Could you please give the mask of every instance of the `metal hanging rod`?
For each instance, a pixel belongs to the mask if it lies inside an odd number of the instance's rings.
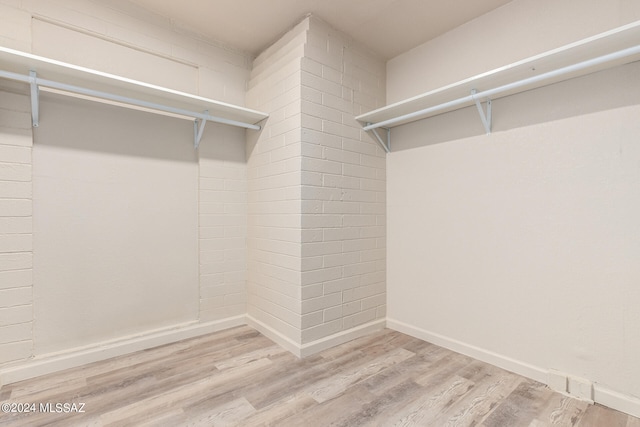
[[[413,112],[378,122],[369,124],[363,127],[366,132],[377,128],[386,127],[390,127],[401,122],[413,119],[419,120],[422,116],[458,107],[459,109],[469,104],[477,103],[480,99],[486,99],[490,100],[496,96],[504,93],[510,91],[569,74],[625,58],[635,55],[640,54],[640,44],[636,46],[624,49],[608,54],[567,66],[535,76],[523,79],[491,89],[473,93],[467,96]],[[489,132],[491,124],[488,121],[484,126]],[[488,116],[485,120],[489,120]]]
[[[212,122],[218,123],[255,130],[260,130],[261,126],[257,125],[210,115],[207,110],[201,113],[179,108],[96,90],[40,78],[36,75],[35,71],[31,71],[29,75],[0,70],[0,77],[30,84],[31,92],[32,118],[32,123],[34,127],[38,127],[39,123],[39,87],[49,88],[58,90],[63,92],[56,92],[62,94],[66,93],[82,95],[86,96],[144,108],[150,111],[164,112],[189,117],[194,119],[195,126],[194,139],[194,145],[197,149],[203,133],[205,122]]]

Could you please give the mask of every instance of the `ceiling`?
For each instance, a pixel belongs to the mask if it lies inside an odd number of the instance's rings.
[[[511,0],[179,0],[129,0],[139,6],[170,19],[177,25],[255,55],[259,53],[310,12],[363,44],[386,60],[390,59],[462,24],[505,4]]]

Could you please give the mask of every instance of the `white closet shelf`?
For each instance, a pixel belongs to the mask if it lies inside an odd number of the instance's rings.
[[[365,130],[372,131],[378,128],[390,128],[473,105],[477,106],[486,129],[489,134],[491,121],[491,100],[570,79],[620,65],[640,60],[640,20],[632,23],[546,52],[463,80],[355,117],[363,124]],[[487,101],[487,113],[481,106],[481,101]],[[388,150],[378,134],[374,132],[377,140]]]
[[[111,74],[0,46],[0,78],[22,81],[31,85],[31,96],[33,125],[38,127],[38,88],[47,88],[60,93],[107,101],[112,103],[129,105],[152,111],[159,111],[195,119],[194,124],[194,145],[198,146],[206,122],[209,121],[256,130],[261,129],[260,122],[268,117],[266,113],[159,86]]]

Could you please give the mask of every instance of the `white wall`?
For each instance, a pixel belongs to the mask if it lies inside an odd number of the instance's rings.
[[[640,340],[640,295],[637,284],[640,273],[640,151],[638,146],[640,103],[639,64],[633,64],[494,102],[494,134],[485,136],[476,111],[469,109],[397,128],[392,132],[392,152],[388,157],[388,325],[546,382],[550,371],[569,377],[569,392],[576,394],[577,377],[595,388],[582,396],[640,416]],[[394,101],[626,23],[640,18],[637,1],[544,1],[518,0],[388,62],[388,98]]]
[[[564,0],[559,2],[526,0],[515,0],[499,8],[392,59],[387,64],[387,103],[393,103],[431,90],[579,40],[636,20],[640,14],[640,4],[635,0]]]
[[[7,208],[1,221],[0,251],[7,251],[0,266],[3,299],[0,314],[0,381],[19,379],[245,322],[246,169],[243,130],[208,124],[198,153],[193,148],[193,123],[69,99],[58,105],[50,95],[43,95],[41,122],[36,138],[33,170],[37,187],[35,200],[31,192],[31,133],[27,85],[17,85],[16,94],[3,92],[0,124],[4,123],[0,142],[7,154],[0,195]],[[0,1],[0,45],[189,92],[243,106],[251,56],[180,31],[167,19],[149,13],[125,1],[54,0],[50,1]],[[31,204],[36,206],[36,251],[32,251]],[[37,267],[32,283],[31,258]]]

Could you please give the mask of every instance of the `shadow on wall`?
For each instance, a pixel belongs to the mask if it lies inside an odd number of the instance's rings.
[[[172,117],[65,96],[41,92],[40,97],[40,126],[34,129],[34,144],[75,150],[101,152],[116,155],[162,159],[184,162],[197,162],[198,156],[193,147],[193,122]]]
[[[245,161],[248,161],[251,157],[257,145],[260,140],[262,132],[264,132],[267,125],[269,119],[268,118],[259,123],[261,126],[261,130],[257,131],[250,130],[246,130],[245,157]]]
[[[640,86],[637,79],[640,74],[640,61],[619,67],[499,99],[493,101],[492,110],[493,120],[492,133],[593,113],[638,104],[640,100]],[[393,128],[391,137],[392,145],[392,152],[416,148],[485,134],[476,106],[473,106]]]
[[[262,131],[248,130],[241,128],[217,123],[207,122],[199,147],[198,152],[200,159],[205,159],[235,163],[246,164],[245,147],[245,141],[248,135],[257,135]],[[188,136],[193,137],[192,132]]]
[[[34,144],[53,146],[77,150],[101,152],[118,155],[162,159],[181,162],[197,162],[199,158],[236,163],[246,163],[244,153],[245,129],[207,121],[198,151],[194,149],[194,130],[193,121],[127,108],[48,93],[40,93],[40,126],[34,130]],[[50,134],[53,128],[59,128],[59,123],[67,123],[63,136]],[[238,150],[237,144],[243,149]]]
[[[31,126],[30,111],[31,111],[28,86],[14,81],[4,79],[0,79],[0,126],[2,134],[13,134],[31,137]]]

